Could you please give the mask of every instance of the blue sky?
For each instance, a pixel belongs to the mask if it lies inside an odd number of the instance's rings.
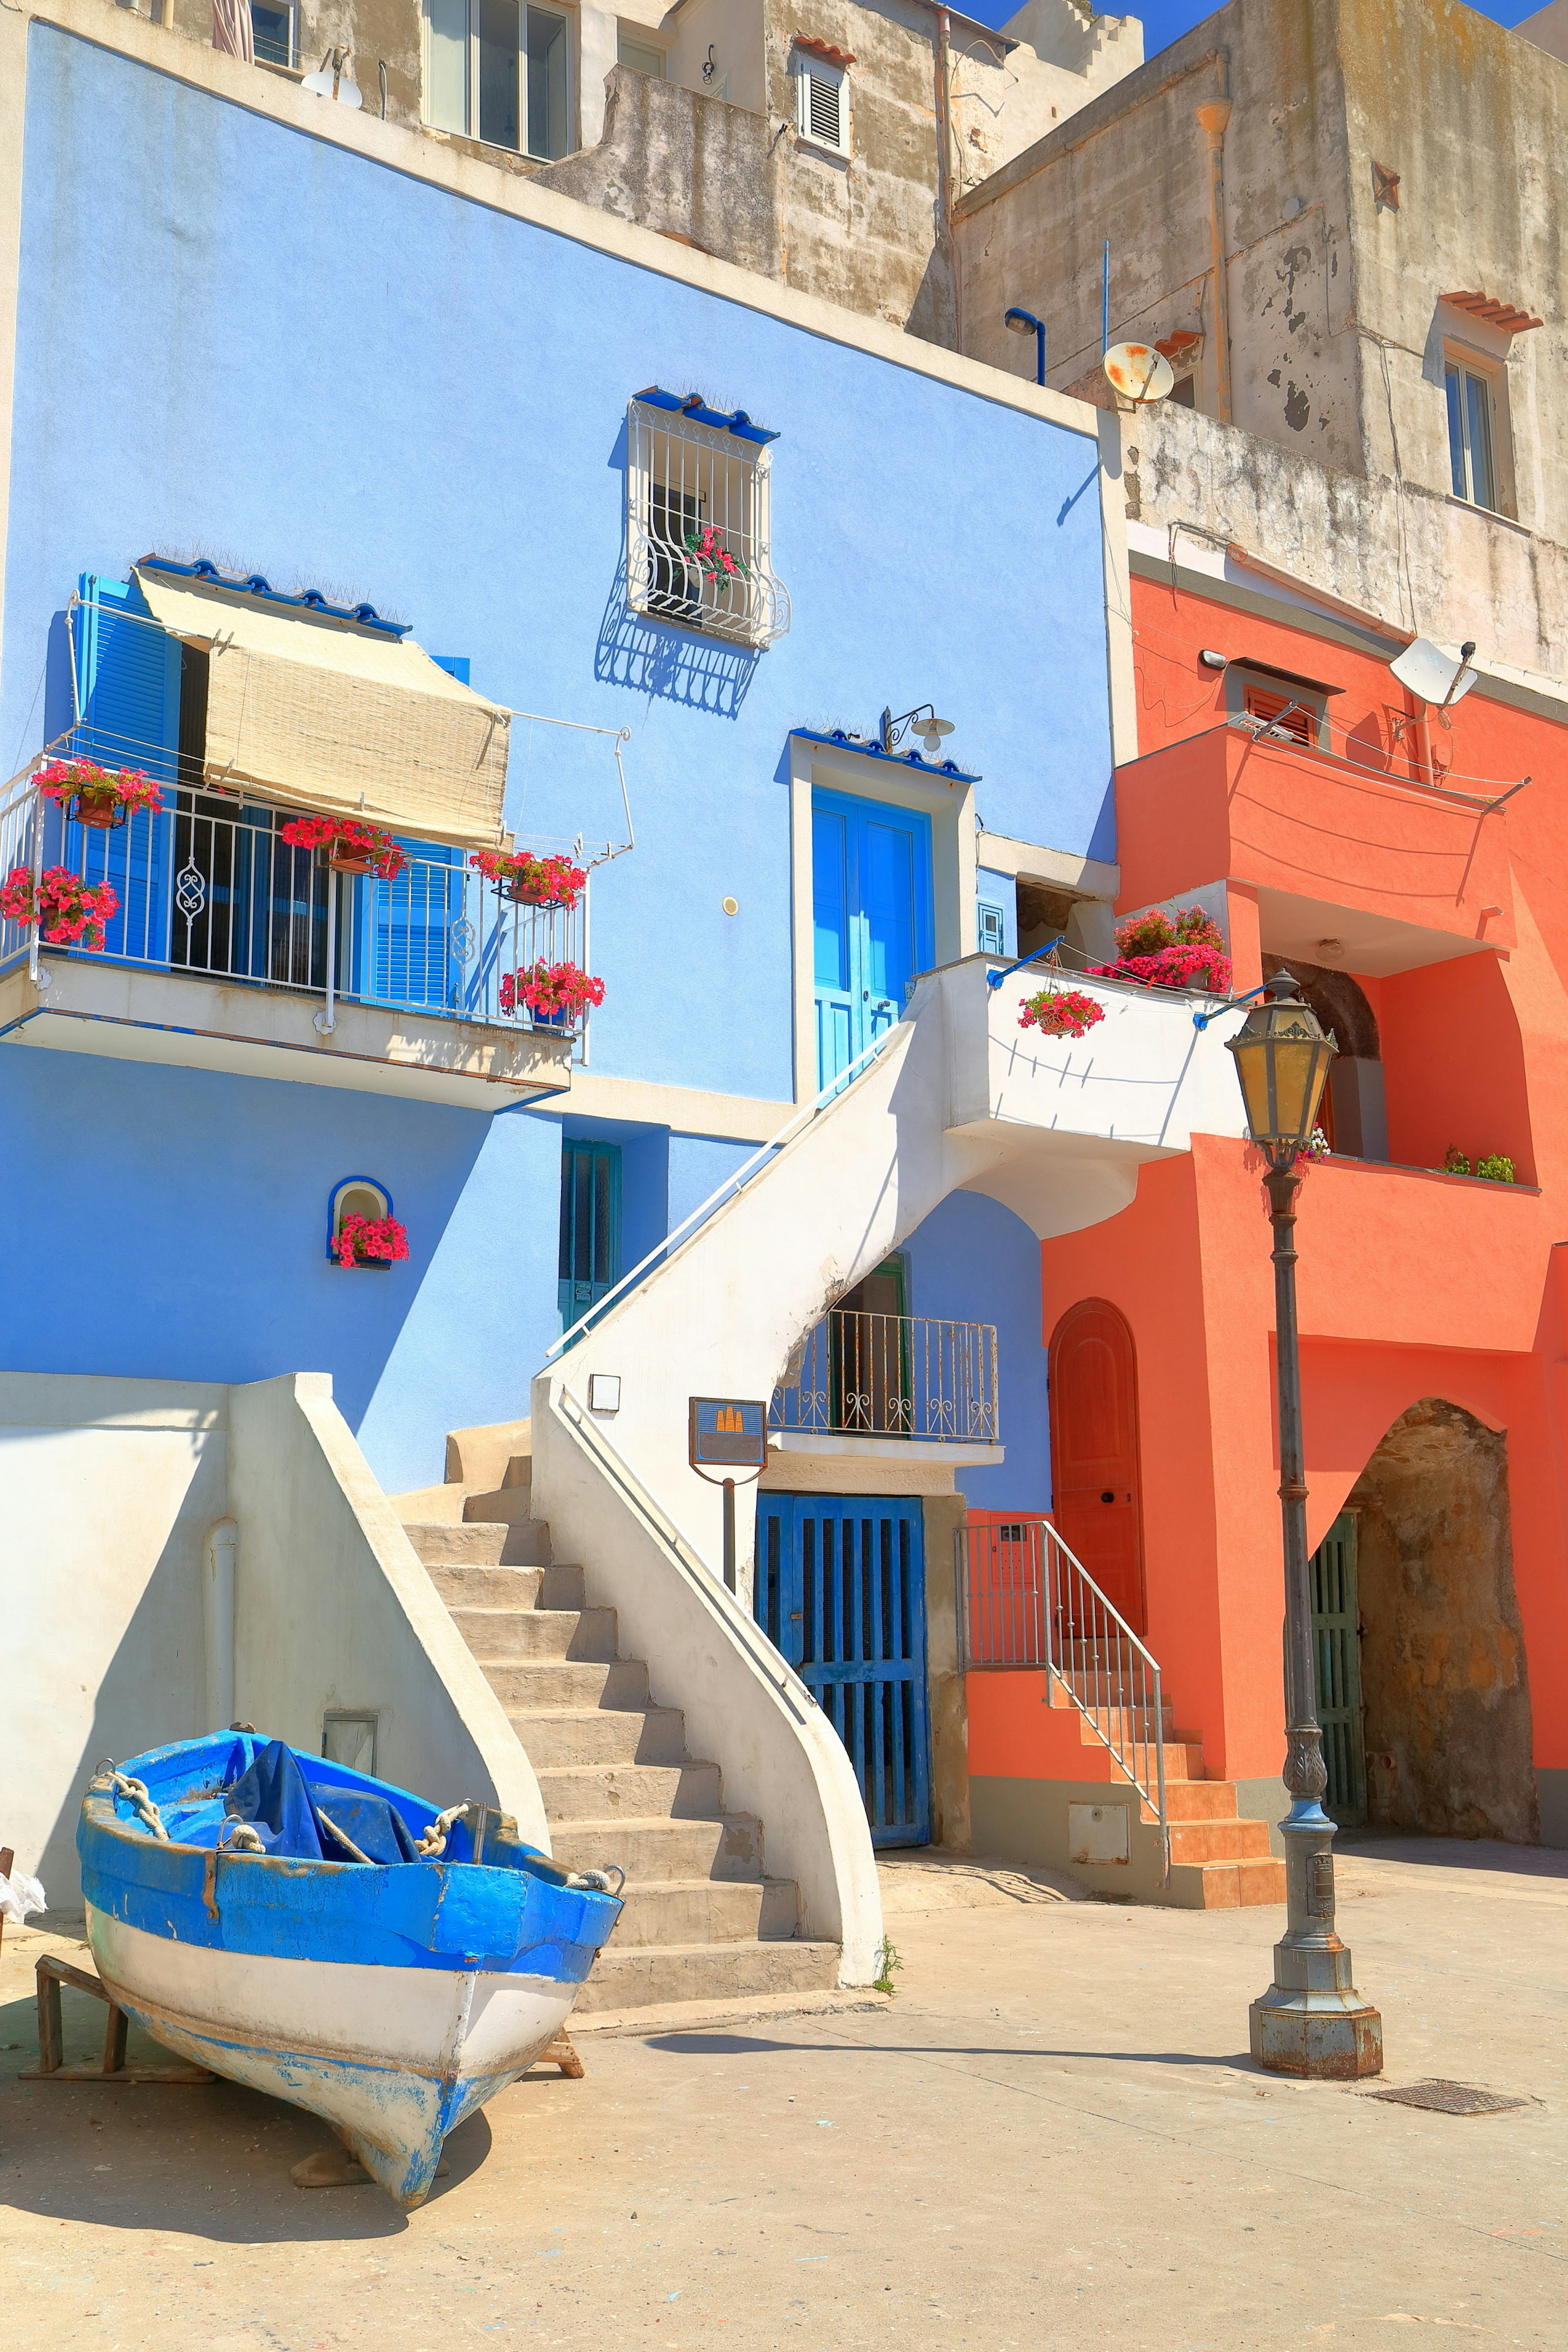
[[[1202,5],[1202,0],[1123,0],[1123,4],[1103,13],[1137,15],[1145,24],[1145,56],[1151,56],[1215,11],[1212,5]],[[1021,0],[955,0],[972,19],[995,26],[1001,26],[1016,12]],[[1482,5],[1477,11],[1505,26],[1512,27],[1544,4],[1544,0],[1492,0],[1492,5]]]

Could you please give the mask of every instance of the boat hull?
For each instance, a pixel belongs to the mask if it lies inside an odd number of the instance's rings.
[[[467,2115],[527,2071],[559,2032],[570,2011],[577,1985],[518,1974],[310,1961],[178,1945],[89,1908],[86,1929],[99,1975],[119,2005],[156,2041],[204,2067],[322,2116],[382,2188],[406,2208],[422,2202],[434,2176],[444,2137]]]

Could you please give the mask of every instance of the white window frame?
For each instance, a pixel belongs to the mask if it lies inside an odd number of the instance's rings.
[[[280,65],[290,70],[297,69],[298,63],[298,11],[294,0],[266,0],[270,11],[281,15],[286,18],[287,30],[287,55],[285,60],[259,59],[262,63]],[[151,0],[150,21],[160,21],[161,0]]]
[[[796,45],[791,50],[790,69],[796,82],[795,131],[798,138],[831,154],[849,155],[851,133],[848,78],[846,70]],[[812,87],[834,92],[837,105],[837,137],[830,138],[813,123]]]
[[[632,610],[672,625],[761,649],[787,632],[790,622],[789,597],[770,565],[770,445],[747,441],[722,428],[633,399],[628,410],[627,519],[627,597]],[[714,561],[705,562],[699,541],[711,532]],[[734,572],[722,570],[720,550],[737,565]]]
[[[573,152],[577,142],[577,13],[574,8],[554,5],[552,0],[517,0],[519,47],[519,143],[515,149],[496,142],[483,140],[478,122],[480,54],[479,24],[480,0],[467,0],[467,48],[463,125],[437,121],[432,112],[431,19],[429,0],[423,0],[421,14],[422,67],[422,121],[427,125],[496,146],[500,152],[517,153],[530,161],[548,163]],[[526,19],[528,8],[559,20],[565,42],[564,142],[559,157],[535,154],[526,144],[528,108],[526,80]]]
[[[1449,341],[1443,348],[1445,411],[1444,421],[1445,447],[1448,465],[1448,493],[1452,498],[1480,511],[1511,515],[1512,453],[1506,369],[1476,350]],[[1466,382],[1472,382],[1484,391],[1489,444],[1491,498],[1484,499],[1476,494],[1474,455]],[[1464,488],[1456,483],[1451,419],[1448,411],[1450,382],[1457,378],[1458,385]]]

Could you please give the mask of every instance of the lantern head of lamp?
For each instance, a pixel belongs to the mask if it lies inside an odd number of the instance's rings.
[[[1274,1168],[1288,1168],[1307,1149],[1336,1045],[1299,995],[1294,976],[1283,971],[1268,982],[1262,1002],[1255,1005],[1227,1048],[1233,1054],[1243,1097],[1249,1139],[1264,1150]]]

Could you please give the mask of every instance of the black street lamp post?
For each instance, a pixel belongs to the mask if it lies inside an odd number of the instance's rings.
[[[1242,1090],[1249,1137],[1266,1154],[1275,1284],[1279,1435],[1285,1596],[1286,1787],[1291,1806],[1281,1826],[1287,1850],[1287,1927],[1276,1948],[1274,1982],[1250,2008],[1250,2048],[1256,2063],[1273,2071],[1313,2077],[1354,2078],[1382,2071],[1382,2020],[1354,1988],[1351,1954],[1335,1931],[1333,1842],[1336,1825],[1322,1808],[1328,1780],[1317,1716],[1313,1626],[1306,1519],[1295,1280],[1297,1162],[1309,1143],[1335,1046],[1297,993],[1293,976],[1281,971],[1229,1043]]]

